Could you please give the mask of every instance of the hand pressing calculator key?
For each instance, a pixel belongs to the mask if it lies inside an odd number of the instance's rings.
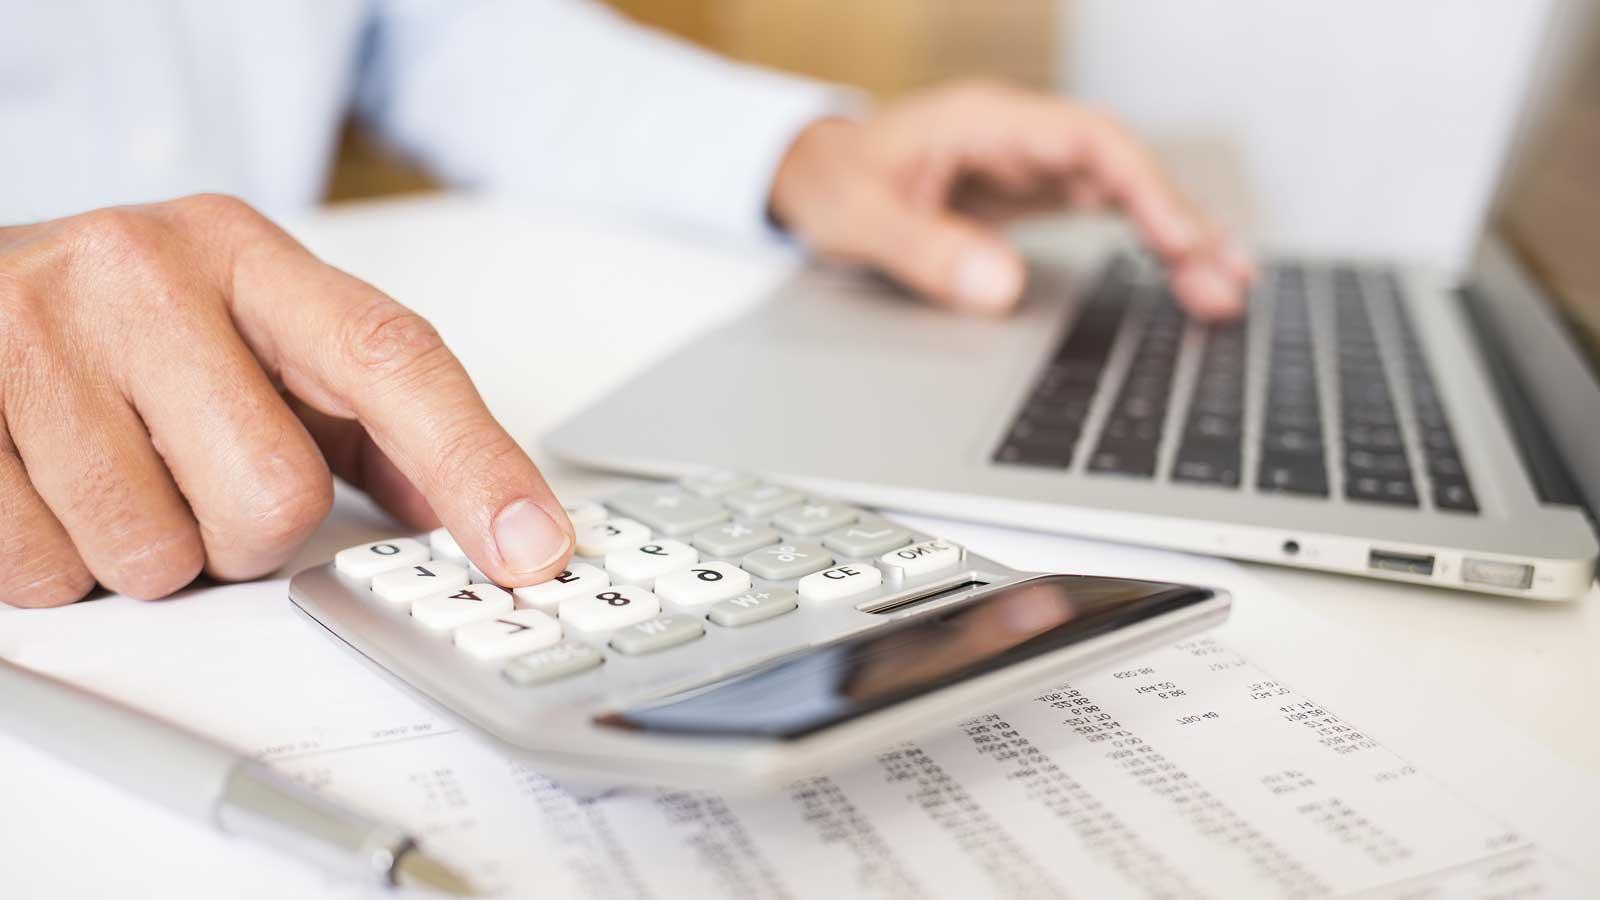
[[[738,474],[715,473],[674,484],[642,485],[605,500],[567,507],[577,533],[576,555],[565,572],[545,583],[511,589],[487,582],[443,530],[424,537],[397,537],[345,549],[329,564],[302,571],[289,584],[295,606],[348,646],[447,712],[499,740],[547,773],[594,783],[749,789],[770,786],[841,764],[1000,700],[1218,623],[1225,618],[1230,600],[1219,590],[1145,580],[1018,572],[969,550],[865,510]]]

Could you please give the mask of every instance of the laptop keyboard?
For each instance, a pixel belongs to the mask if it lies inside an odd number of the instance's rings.
[[[1314,498],[1332,497],[1335,486],[1329,474],[1338,466],[1341,495],[1351,501],[1417,509],[1422,505],[1413,455],[1422,459],[1435,509],[1474,514],[1478,508],[1423,350],[1392,274],[1343,266],[1317,270],[1286,263],[1267,269],[1252,314],[1235,322],[1191,326],[1162,287],[1138,279],[1133,261],[1115,261],[1045,368],[996,453],[999,462],[1069,469],[1082,454],[1082,469],[1093,475],[1183,482]],[[1253,474],[1246,471],[1250,327],[1264,317],[1269,331]],[[1169,460],[1162,461],[1169,417],[1185,381],[1177,377],[1188,331],[1194,331],[1193,379]],[[1337,447],[1328,439],[1318,357],[1333,359],[1330,411],[1336,416]],[[1104,386],[1119,334],[1137,328],[1120,380]],[[1090,450],[1079,451],[1080,440],[1091,427],[1095,396],[1103,389],[1111,393]],[[1402,379],[1416,427],[1411,448],[1391,384]],[[1331,309],[1319,328],[1314,306],[1329,297]],[[1398,355],[1381,340],[1385,330],[1395,331]]]

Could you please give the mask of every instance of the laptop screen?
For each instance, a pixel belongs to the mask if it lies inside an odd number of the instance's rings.
[[[1501,196],[1497,217],[1498,230],[1533,276],[1539,280],[1587,352],[1593,370],[1600,373],[1600,246],[1595,241],[1600,232],[1600,16],[1590,15],[1570,48],[1570,57],[1551,78],[1549,99],[1540,105]]]

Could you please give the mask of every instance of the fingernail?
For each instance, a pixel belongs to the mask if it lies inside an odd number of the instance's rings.
[[[572,539],[556,520],[531,500],[519,499],[505,506],[494,519],[493,528],[496,544],[501,560],[511,575],[530,575],[554,563],[568,551]]]
[[[977,247],[966,251],[957,268],[955,286],[958,299],[965,305],[974,308],[996,311],[1008,308],[1014,303],[1021,291],[1021,270],[1012,257],[992,247]]]

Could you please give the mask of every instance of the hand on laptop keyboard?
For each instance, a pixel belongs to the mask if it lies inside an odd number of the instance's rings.
[[[994,313],[1009,310],[1020,298],[1025,273],[1020,255],[985,223],[1039,207],[1113,205],[1125,211],[1167,270],[1173,289],[1185,311],[1199,318],[1227,318],[1242,312],[1244,291],[1254,272],[1250,259],[1177,191],[1142,144],[1107,115],[1051,96],[1002,85],[972,84],[932,89],[858,121],[824,120],[803,131],[781,163],[769,197],[774,218],[822,254],[876,266],[931,300],[963,310]]]
[[[560,573],[574,546],[572,526],[526,454],[491,417],[462,367],[427,323],[371,287],[320,262],[277,228],[237,200],[197,197],[156,205],[106,210],[42,224],[0,229],[0,411],[0,602],[43,607],[79,600],[97,581],[114,591],[153,598],[177,591],[203,570],[223,579],[255,577],[280,567],[323,517],[332,501],[331,468],[416,528],[445,524],[480,570],[506,586],[528,585]]]

